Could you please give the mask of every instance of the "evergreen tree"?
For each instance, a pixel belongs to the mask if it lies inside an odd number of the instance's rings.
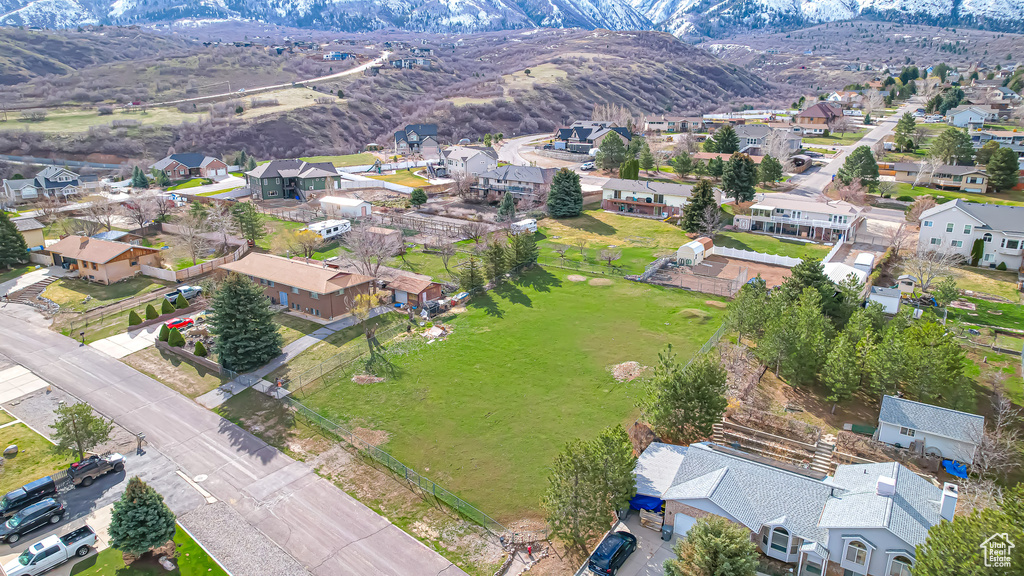
[[[707,139],[705,143],[705,151],[726,154],[732,154],[738,152],[740,144],[738,135],[733,127],[727,124],[717,129],[712,136]],[[708,145],[709,141],[711,145],[709,149]]]
[[[172,328],[169,332],[167,343],[171,346],[176,347],[183,347],[186,342],[184,338],[180,332],[177,328]]]
[[[164,171],[154,168],[152,171],[153,179],[156,185],[160,187],[166,187],[171,185],[171,181]]]
[[[686,534],[686,538],[679,538],[674,547],[675,558],[664,561],[664,576],[754,576],[757,572],[759,561],[756,545],[751,541],[749,531],[742,526],[731,522],[721,517],[710,515],[698,519]]]
[[[835,297],[836,291],[835,286],[824,272],[824,267],[820,260],[811,258],[806,258],[791,269],[791,275],[785,279],[780,289],[780,295],[787,303],[793,303],[798,300],[806,288],[811,287],[818,291],[822,299],[822,311],[831,317],[837,315],[837,302]]]
[[[716,157],[709,160],[706,165],[707,173],[717,178],[721,178],[723,175],[725,164],[721,157]],[[701,174],[696,169],[695,170],[696,173]]]
[[[749,336],[757,340],[764,332],[768,320],[772,313],[772,306],[765,281],[758,275],[753,282],[745,283],[729,305],[726,322],[730,329],[738,332],[738,340],[742,340],[744,336]]]
[[[611,131],[602,141],[599,148],[600,154],[599,163],[601,168],[607,170],[613,170],[618,168],[627,157],[626,147],[618,133]]]
[[[158,335],[158,340],[163,342],[167,342],[169,335],[169,329],[165,324],[161,324],[161,326]]]
[[[682,227],[688,232],[695,232],[699,231],[705,209],[709,206],[713,206],[717,204],[712,186],[710,181],[706,179],[702,179],[697,182],[693,189],[688,203],[683,209]]]
[[[708,168],[708,165],[703,161],[698,159],[692,163],[692,171],[696,176],[701,177],[711,174]]]
[[[254,157],[250,156],[246,164],[245,169],[247,171],[251,171],[255,169],[257,165],[257,163]]]
[[[603,430],[592,442],[588,443],[591,450],[596,478],[593,487],[599,502],[606,502],[609,510],[621,510],[627,508],[630,500],[636,493],[634,470],[637,460],[634,456],[632,442],[621,424]]]
[[[161,314],[169,314],[174,313],[176,309],[173,303],[167,299],[163,298],[161,306]]]
[[[508,265],[511,267],[518,267],[536,263],[539,253],[539,249],[532,234],[522,232],[522,233],[511,235],[509,239],[508,250]]]
[[[548,206],[550,215],[555,218],[578,217],[582,212],[583,198],[579,175],[574,171],[564,168],[554,174],[548,197]],[[605,140],[612,138],[610,134]]]
[[[784,377],[793,385],[809,385],[814,383],[821,368],[825,361],[832,329],[831,324],[821,311],[821,294],[810,286],[804,290],[797,302],[778,319],[773,319],[770,323],[763,340],[769,344],[764,352],[770,356],[763,358],[767,363],[774,363],[778,374]],[[760,342],[757,351],[761,350]]]
[[[993,153],[986,167],[990,180],[991,185],[999,192],[1003,192],[1011,189],[1017,185],[1019,180],[1019,170],[1017,153],[1010,149],[1005,147],[997,150]]]
[[[135,166],[133,170],[133,175],[131,181],[131,186],[135,188],[147,188],[149,185],[149,181],[145,173],[142,169],[137,166]]]
[[[867,363],[868,383],[873,394],[894,393],[899,383],[903,381],[907,366],[905,360],[906,354],[902,332],[910,323],[910,311],[899,314],[885,325],[880,339],[867,356]]]
[[[232,210],[232,215],[233,225],[236,231],[244,238],[253,244],[267,235],[267,232],[264,215],[259,212],[255,206],[249,202],[241,202],[236,204]]]
[[[155,308],[152,304],[148,304],[145,311],[146,319],[149,320],[156,319],[159,315]]]
[[[410,195],[410,204],[416,207],[420,206],[426,203],[428,199],[425,191],[421,188],[415,188]]]
[[[509,268],[509,264],[506,252],[506,245],[497,239],[492,238],[483,253],[483,258],[488,280],[495,281],[499,279]]]
[[[931,154],[945,164],[960,165],[969,165],[973,162],[974,151],[971,139],[966,130],[950,127],[937,136],[931,146]]]
[[[727,197],[734,198],[737,203],[748,202],[754,199],[755,186],[757,179],[757,166],[748,154],[734,153],[724,167],[722,175],[722,187]]]
[[[989,162],[994,152],[1000,148],[1000,146],[998,142],[994,140],[990,140],[975,152],[975,162],[980,165],[987,165]]]
[[[852,396],[858,389],[861,382],[861,367],[858,363],[858,341],[852,341],[850,335],[844,330],[833,341],[823,368],[823,381],[829,391],[827,399],[832,402],[844,401]]]
[[[155,548],[162,546],[173,539],[176,529],[176,520],[174,514],[163,501],[163,497],[137,476],[130,479],[120,500],[114,504],[109,528],[110,546],[125,553],[138,557]]]
[[[28,246],[23,236],[17,229],[16,225],[11,221],[3,210],[0,210],[0,268],[11,268],[13,265],[22,263],[28,260]]]
[[[205,346],[201,340],[197,340],[195,345],[194,352],[195,356],[203,357],[207,356],[208,353]]]
[[[900,151],[904,151],[913,150],[917,144],[913,140],[913,135],[916,129],[916,120],[909,112],[905,112],[900,118],[894,130],[894,146]]]
[[[645,139],[639,157],[639,165],[648,175],[652,169],[655,169],[656,165],[656,160],[648,144]]]
[[[269,300],[263,293],[263,289],[245,276],[231,272],[223,282],[215,294],[208,318],[211,334],[216,338],[214,350],[221,364],[234,372],[244,372],[263,365],[281,353],[283,340],[274,321]]]
[[[549,478],[549,486],[542,500],[542,506],[545,511],[552,534],[563,540],[567,545],[575,548],[585,555],[589,552],[586,547],[588,539],[597,532],[606,530],[609,523],[611,508],[605,508],[599,494],[594,490],[595,474],[592,451],[581,440],[571,440],[552,462]]]
[[[85,459],[84,453],[109,440],[110,433],[113,428],[113,421],[107,421],[96,414],[88,404],[82,403],[62,404],[56,408],[56,420],[50,427],[54,430],[53,441],[59,451],[76,453],[80,461]]]
[[[187,300],[183,294],[179,293],[175,301],[174,305],[176,309],[181,309],[185,308],[189,305]]]
[[[619,168],[619,175],[620,179],[639,180],[639,161],[635,159],[626,159]]]
[[[694,165],[691,157],[687,152],[682,152],[670,160],[670,163],[675,173],[681,178],[686,177],[689,173],[693,171]]]
[[[765,155],[757,169],[758,178],[763,185],[770,185],[782,179],[783,175],[783,167],[780,161],[770,155]]]
[[[477,289],[482,288],[486,283],[478,260],[474,257],[470,257],[466,265],[458,276],[460,287],[463,290],[468,292]]]
[[[515,219],[515,203],[513,195],[510,193],[506,192],[502,197],[498,207],[497,221],[509,221]]]
[[[866,144],[858,147],[848,155],[843,165],[836,175],[847,186],[855,180],[859,180],[862,185],[873,191],[877,188],[879,176],[878,164],[870,148]]]
[[[720,421],[727,405],[726,393],[726,372],[716,356],[708,354],[696,358],[685,368],[678,363],[670,345],[665,351],[659,354],[659,363],[649,384],[646,399],[641,402],[644,413],[660,436],[682,444],[687,444],[711,437],[713,425]]]
[[[142,319],[138,313],[134,310],[131,310],[129,314],[128,321],[128,326],[134,326],[142,323]]]
[[[947,333],[943,326],[935,322],[915,322],[901,333],[905,355],[903,359],[905,365],[903,389],[913,398],[926,403],[962,409],[975,404],[975,395],[966,371],[969,363],[964,350],[951,333]]]

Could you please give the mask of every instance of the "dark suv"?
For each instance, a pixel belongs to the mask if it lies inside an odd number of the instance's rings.
[[[637,548],[637,538],[629,532],[619,531],[610,534],[604,539],[590,557],[587,568],[592,572],[604,575],[614,575],[627,559]]]
[[[16,513],[2,525],[0,525],[0,540],[12,544],[20,540],[21,536],[46,525],[59,523],[63,518],[66,511],[64,503],[51,498],[48,498],[29,506]]]
[[[43,499],[57,496],[58,489],[53,479],[48,476],[29,483],[6,494],[0,501],[0,520],[8,518],[18,511]]]

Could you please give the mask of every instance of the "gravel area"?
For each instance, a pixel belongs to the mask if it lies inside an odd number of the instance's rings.
[[[202,506],[178,518],[179,522],[194,535],[197,540],[234,576],[310,576],[308,572],[293,558],[251,525],[227,503],[220,501],[213,504]]]
[[[70,404],[79,402],[79,400],[55,386],[51,386],[48,390],[44,388],[6,403],[3,407],[14,416],[47,437],[54,431],[49,426],[56,420],[55,411],[61,401]],[[136,440],[135,436],[123,428],[115,424],[111,432],[110,441],[96,447],[91,451],[102,454],[108,451],[124,453],[133,453],[136,448]]]

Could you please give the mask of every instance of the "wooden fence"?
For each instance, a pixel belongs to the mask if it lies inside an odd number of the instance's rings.
[[[209,273],[217,269],[220,265],[240,259],[248,252],[248,245],[241,245],[233,252],[224,256],[177,271],[154,267],[146,265],[141,265],[141,270],[144,275],[172,282],[180,282]]]

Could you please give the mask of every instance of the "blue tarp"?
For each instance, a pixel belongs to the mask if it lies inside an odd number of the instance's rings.
[[[630,505],[631,509],[644,510],[660,510],[664,501],[656,497],[639,495],[639,494],[631,498]]]
[[[966,464],[959,463],[948,459],[941,461],[947,473],[956,477],[963,478],[967,478]]]

